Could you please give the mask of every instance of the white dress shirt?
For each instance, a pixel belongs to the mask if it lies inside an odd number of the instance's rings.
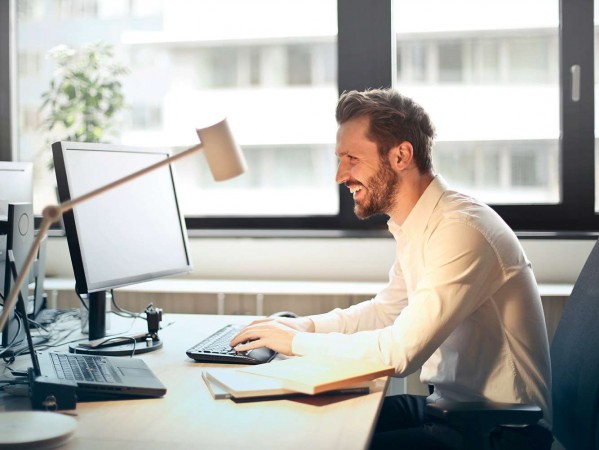
[[[376,297],[343,310],[336,309],[326,314],[311,316],[317,333],[297,333],[292,344],[292,351],[297,355],[324,354],[377,359],[395,367],[397,375],[405,376],[421,368],[421,382],[435,385],[435,392],[428,400],[441,398],[464,401],[488,400],[502,402],[533,403],[542,407],[546,421],[551,422],[550,373],[549,347],[543,312],[537,286],[531,267],[515,234],[491,208],[472,198],[448,189],[444,180],[438,175],[431,183],[401,226],[390,220],[388,226],[396,241],[396,257],[389,274],[389,283]]]

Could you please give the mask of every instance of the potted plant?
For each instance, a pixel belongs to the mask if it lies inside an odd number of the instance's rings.
[[[56,67],[47,90],[42,93],[40,111],[42,119],[41,127],[45,133],[43,149],[36,158],[34,201],[34,205],[44,205],[56,202],[57,198],[51,149],[51,143],[60,140],[87,142],[107,142],[110,137],[117,135],[116,124],[118,113],[125,108],[122,80],[130,72],[125,66],[117,62],[111,45],[99,42],[85,45],[76,49],[62,44],[48,51],[48,57],[56,62]]]
[[[119,113],[124,107],[124,98],[122,86],[122,79],[129,71],[126,67],[115,61],[113,49],[111,45],[100,42],[86,45],[77,50],[65,45],[60,45],[50,50],[49,57],[55,61],[57,66],[47,91],[43,92],[41,110],[44,118],[42,125],[48,133],[51,141],[64,140],[83,142],[106,142],[110,135],[115,135],[115,121]]]

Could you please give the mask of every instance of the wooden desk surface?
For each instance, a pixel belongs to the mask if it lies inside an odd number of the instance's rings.
[[[73,439],[62,448],[66,449],[165,450],[199,448],[208,450],[217,449],[302,449],[363,449],[367,447],[388,380],[380,379],[376,391],[367,395],[353,396],[326,396],[245,402],[241,403],[230,400],[213,400],[199,373],[202,367],[216,367],[216,365],[195,363],[186,356],[184,351],[226,323],[237,322],[245,323],[252,318],[243,316],[170,315],[164,314],[163,324],[174,323],[159,332],[165,346],[161,350],[138,356],[143,358],[168,389],[166,396],[159,399],[142,399],[101,402],[82,402],[77,405],[78,428]],[[29,409],[29,403],[24,399],[1,397],[0,410]]]

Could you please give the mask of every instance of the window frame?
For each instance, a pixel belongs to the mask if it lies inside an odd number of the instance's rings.
[[[593,47],[594,33],[593,12],[594,6],[592,1],[576,0],[560,0],[559,57],[560,71],[559,76],[560,98],[560,159],[561,203],[554,205],[491,205],[514,230],[522,231],[597,231],[599,227],[599,217],[594,210],[594,169],[595,165],[594,156],[595,149],[594,134],[594,61]],[[572,100],[572,92],[571,69],[572,65],[579,65],[581,71],[580,100],[576,102]],[[588,64],[582,64],[583,61],[592,61]]]
[[[594,109],[594,3],[587,0],[561,0],[559,5],[560,23],[559,31],[560,155],[561,203],[553,205],[539,204],[491,205],[515,231],[534,236],[545,236],[554,232],[599,232],[599,216],[594,209],[595,164]],[[392,86],[396,76],[396,46],[392,20],[393,0],[366,2],[362,0],[338,0],[337,77],[339,94],[347,90]],[[246,230],[265,230],[274,235],[276,230],[322,230],[326,232],[334,232],[374,231],[386,229],[386,217],[381,216],[366,220],[358,220],[353,213],[353,201],[346,187],[339,186],[339,215],[329,216],[267,217],[186,217],[188,230],[227,230],[231,232]],[[15,56],[16,52],[16,0],[0,2],[0,69],[0,123],[0,160],[11,160],[15,158],[17,137],[14,95],[16,82]],[[580,101],[572,102],[571,69],[572,65],[580,65]]]

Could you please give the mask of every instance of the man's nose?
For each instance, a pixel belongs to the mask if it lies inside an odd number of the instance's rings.
[[[336,183],[341,184],[348,180],[349,176],[348,175],[348,164],[342,161],[339,161],[338,167],[336,175]]]

